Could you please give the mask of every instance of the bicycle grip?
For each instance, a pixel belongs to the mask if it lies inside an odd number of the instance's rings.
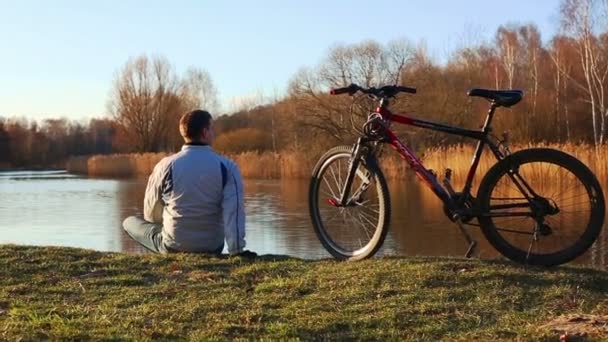
[[[337,95],[347,93],[351,95],[355,93],[355,92],[359,90],[359,86],[358,86],[354,84],[350,84],[350,85],[346,87],[340,88],[331,89],[330,92],[331,95]]]
[[[414,94],[418,93],[417,92],[416,88],[409,87],[403,86],[398,86],[398,90],[401,92],[409,93]]]

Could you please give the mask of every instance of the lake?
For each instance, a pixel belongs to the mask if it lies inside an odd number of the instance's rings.
[[[146,179],[98,179],[72,175],[62,171],[15,171],[11,172],[0,172],[0,192],[2,199],[0,206],[0,244],[11,243],[26,245],[81,247],[103,251],[114,251],[134,253],[146,253],[144,249],[131,240],[122,230],[121,223],[129,215],[141,215]],[[330,256],[323,248],[314,233],[309,219],[307,198],[308,180],[246,180],[247,248],[262,254],[282,254],[309,259],[326,258]],[[399,181],[389,180],[392,208],[391,231],[378,255],[428,256],[462,256],[466,250],[466,246],[456,226],[445,217],[438,199],[413,177]],[[602,233],[599,239],[589,251],[574,262],[604,269],[607,264],[606,234]],[[499,255],[488,245],[478,228],[470,229],[481,244],[477,254],[483,258],[493,258]]]

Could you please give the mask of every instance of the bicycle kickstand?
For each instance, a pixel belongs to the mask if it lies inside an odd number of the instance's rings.
[[[471,257],[474,252],[477,245],[477,243],[471,236],[468,231],[467,232],[461,219],[459,217],[456,221],[456,222],[461,233],[462,233],[466,240],[468,244],[468,248],[466,254],[465,252],[465,257],[467,258],[471,258]]]

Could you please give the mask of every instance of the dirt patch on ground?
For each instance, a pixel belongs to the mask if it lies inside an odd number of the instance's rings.
[[[587,337],[608,337],[608,316],[590,315],[567,315],[558,317],[546,324],[541,326],[542,329],[548,329],[556,333],[560,334],[560,341],[583,341],[587,339]]]

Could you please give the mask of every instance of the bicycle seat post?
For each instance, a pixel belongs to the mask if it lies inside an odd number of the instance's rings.
[[[483,126],[483,132],[487,134],[487,133],[491,132],[492,128],[491,127],[491,122],[493,118],[495,111],[499,106],[494,102],[492,102],[486,118],[485,122]]]

